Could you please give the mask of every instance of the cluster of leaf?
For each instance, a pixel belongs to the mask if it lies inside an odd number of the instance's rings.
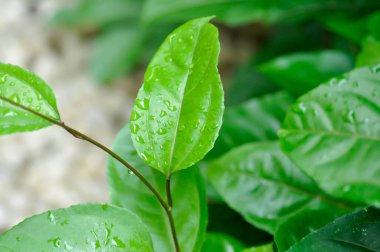
[[[135,167],[152,185],[167,202],[165,181],[171,177],[174,222],[181,251],[380,251],[380,199],[380,59],[373,54],[366,58],[364,46],[357,59],[369,63],[353,69],[352,59],[347,53],[334,50],[293,54],[276,58],[264,63],[249,65],[279,90],[265,89],[266,96],[255,97],[238,105],[226,109],[223,120],[223,93],[217,67],[219,49],[217,28],[208,23],[209,17],[190,21],[171,33],[164,42],[149,65],[131,115],[131,123],[126,125],[116,138],[113,150]],[[114,159],[109,159],[108,170],[112,205],[84,205],[48,212],[26,220],[0,237],[0,249],[7,251],[26,251],[31,247],[47,251],[62,250],[155,251],[175,251],[169,219],[160,203],[136,175],[129,171]],[[42,80],[30,73],[15,66],[0,65],[1,134],[38,129],[50,125],[38,113],[58,122],[59,116],[52,91]],[[257,247],[246,241],[255,239],[256,232],[247,233],[248,239],[227,235],[234,223],[226,221],[227,213],[221,216],[219,229],[215,228],[214,218],[217,208],[225,203],[240,215],[250,224],[275,236],[273,241]],[[281,17],[279,9],[268,9],[268,19],[272,10],[275,17]],[[376,37],[371,29],[364,28],[369,37]],[[374,13],[364,23],[369,24],[376,18]],[[38,112],[30,114],[17,104]],[[203,159],[204,155],[213,147],[215,141],[215,148]],[[340,1],[328,1],[332,7]],[[198,165],[205,173],[202,178]],[[207,204],[206,189],[210,193]],[[226,230],[223,234],[212,231]]]
[[[362,35],[361,24],[358,20],[363,20],[368,12],[380,7],[377,0],[303,0],[297,1],[289,0],[272,1],[268,0],[133,0],[78,0],[76,5],[71,8],[60,10],[52,19],[52,24],[99,31],[95,40],[89,68],[90,73],[94,79],[102,83],[106,83],[131,70],[140,62],[146,63],[157,49],[161,42],[170,31],[179,24],[193,18],[204,16],[215,16],[219,23],[232,27],[240,27],[256,22],[260,22],[281,27],[280,32],[273,35],[272,40],[280,38],[282,41],[272,46],[271,51],[266,56],[280,51],[275,47],[279,46],[289,52],[293,49],[310,49],[323,40],[327,40],[318,27],[310,27],[309,35],[313,36],[313,42],[311,37],[306,41],[288,41],[289,34],[299,37],[300,29],[283,31],[283,26],[290,26],[294,28],[294,25],[320,19],[328,28],[358,39]],[[354,35],[351,27],[353,22],[356,29]],[[375,19],[371,29],[377,29]]]

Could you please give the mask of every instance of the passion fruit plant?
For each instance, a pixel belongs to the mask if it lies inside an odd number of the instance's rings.
[[[111,149],[62,122],[57,107],[53,92],[45,82],[33,73],[13,65],[0,64],[0,134],[36,130],[52,125],[59,126],[74,136],[98,147],[110,155],[108,164],[111,204],[86,204],[46,212],[27,219],[0,236],[0,251],[202,251],[206,252],[227,251],[380,251],[380,163],[380,65],[372,65],[380,60],[372,55],[360,59],[360,67],[318,86],[306,87],[303,95],[296,100],[286,90],[249,101],[237,107],[228,109],[223,117],[224,98],[222,85],[217,68],[219,49],[217,28],[209,23],[210,17],[193,19],[179,27],[168,36],[150,62],[132,111],[131,120],[119,133]],[[225,234],[206,232],[207,223],[214,216],[208,216],[206,186],[213,200],[224,201],[250,224],[273,235],[274,241],[250,248],[244,243]],[[299,55],[268,62],[260,67],[263,72],[274,73],[274,78],[286,87],[295,87],[278,77],[284,70],[297,71],[297,59],[304,57]],[[312,59],[326,56],[307,55]],[[313,69],[320,70],[320,60]],[[216,141],[216,148],[206,156]],[[277,137],[277,130],[283,120],[282,125]]]

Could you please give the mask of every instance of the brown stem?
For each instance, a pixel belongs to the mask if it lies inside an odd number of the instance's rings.
[[[173,216],[172,214],[173,204],[171,193],[170,185],[171,180],[171,176],[169,174],[166,178],[166,192],[169,206],[167,210],[167,214],[169,219],[171,230],[176,251],[176,252],[180,252],[180,249],[177,236],[176,233]]]

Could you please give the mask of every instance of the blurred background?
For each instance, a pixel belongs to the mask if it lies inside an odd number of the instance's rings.
[[[220,30],[221,52],[219,67],[226,92],[227,111],[247,100],[273,92],[282,88],[287,90],[294,98],[333,76],[346,72],[354,67],[354,58],[362,49],[369,50],[373,43],[379,43],[380,28],[379,2],[370,0],[276,1],[240,1],[192,0],[0,0],[0,61],[21,66],[35,72],[54,88],[63,122],[110,146],[114,137],[129,117],[132,104],[142,80],[147,63],[163,40],[173,28],[188,20],[199,16],[216,15],[215,23]],[[69,206],[76,203],[108,201],[106,174],[106,155],[94,147],[75,138],[59,128],[54,126],[37,132],[0,136],[0,233],[29,216],[46,210]],[[219,139],[215,148],[207,158],[215,157],[240,144],[255,140],[244,134],[242,138],[233,138],[232,142]],[[288,90],[284,80],[299,83],[300,89]],[[226,217],[226,211],[211,207],[215,211],[213,216],[218,216],[218,211]],[[249,125],[241,121],[242,130],[248,130]],[[282,59],[280,55],[291,55],[291,58]],[[276,135],[269,135],[267,139],[275,139]],[[288,72],[292,73],[291,78],[287,80]],[[316,58],[320,65],[315,65]],[[228,129],[223,132],[228,135]]]

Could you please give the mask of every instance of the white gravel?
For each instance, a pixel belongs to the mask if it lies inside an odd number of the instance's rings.
[[[46,21],[58,7],[72,1],[64,0],[0,0],[0,61],[15,64],[34,71],[52,86],[56,94],[61,115],[64,122],[109,146],[117,132],[129,116],[132,101],[139,83],[132,84],[137,80],[128,79],[120,80],[116,85],[103,87],[91,82],[87,72],[87,64],[90,41],[82,38],[73,32],[48,26]],[[51,209],[65,207],[78,203],[108,201],[106,177],[106,155],[96,148],[75,138],[55,125],[46,129],[35,132],[0,136],[0,233],[31,215]]]

